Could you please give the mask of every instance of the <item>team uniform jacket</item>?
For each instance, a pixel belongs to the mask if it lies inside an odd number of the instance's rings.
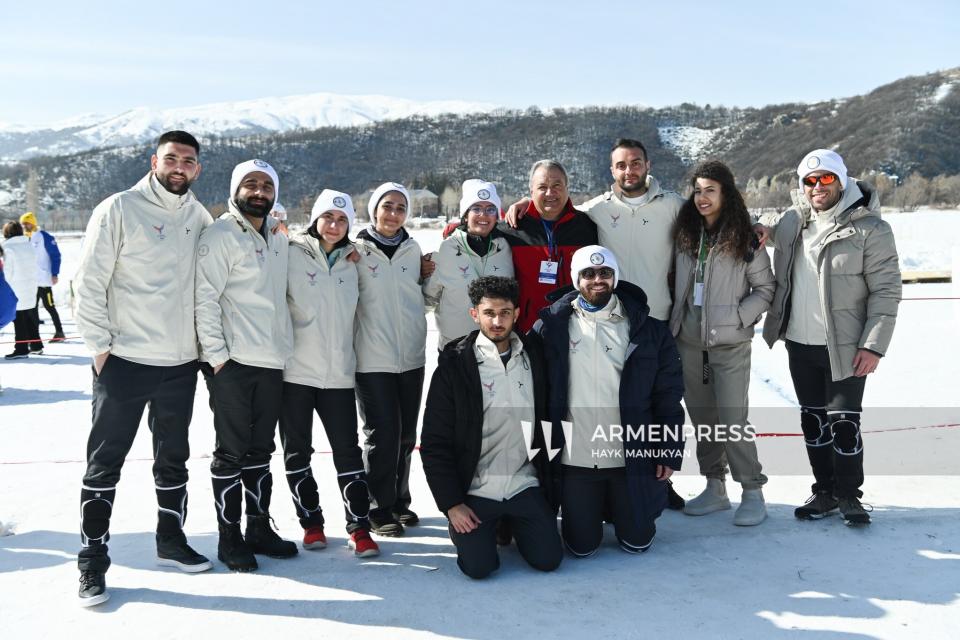
[[[194,320],[196,259],[200,233],[213,219],[191,192],[178,196],[168,191],[149,173],[131,189],[111,196],[96,207],[87,226],[78,272],[74,280],[77,297],[76,322],[87,348],[94,354],[108,352],[142,364],[170,366],[196,360],[198,356],[196,325]]]
[[[317,238],[303,231],[291,235],[287,281],[287,301],[293,325],[294,350],[284,369],[284,381],[323,389],[353,389],[355,381],[356,360],[353,343],[353,332],[359,295],[357,265],[345,258],[353,252],[353,246],[347,246],[331,268]]]
[[[286,299],[288,254],[288,240],[284,234],[271,231],[279,222],[268,216],[264,219],[265,231],[262,235],[242,215],[231,199],[228,211],[202,232],[197,262],[196,293],[196,320],[201,349],[201,360],[215,367],[231,360],[245,365],[281,370],[292,351],[292,327]]]
[[[424,302],[420,281],[421,248],[411,236],[404,240],[390,260],[362,231],[354,245],[360,256],[360,260],[356,267],[359,274],[359,299],[354,336],[358,373],[402,373],[424,366],[427,327]]]
[[[32,309],[36,306],[37,291],[36,264],[34,253],[30,246],[30,240],[25,236],[16,236],[3,241],[4,257],[4,270],[8,283],[13,290],[17,298],[16,310],[21,311]]]
[[[497,227],[508,242],[512,251],[515,275],[520,287],[520,312],[516,330],[520,333],[526,333],[536,321],[538,312],[549,304],[547,297],[550,293],[570,284],[570,262],[573,254],[581,247],[597,243],[597,226],[585,215],[574,208],[569,199],[564,211],[554,222],[553,234],[555,243],[552,257],[548,244],[548,238],[541,216],[531,200],[516,230],[501,222]],[[559,262],[557,284],[539,283],[541,261],[552,260]]]
[[[61,254],[55,239],[51,234],[39,228],[29,238],[36,257],[38,287],[53,287],[52,277],[58,277],[61,264]]]
[[[611,190],[578,207],[597,225],[599,243],[611,250],[618,259],[621,279],[640,286],[647,295],[651,317],[666,321],[670,318],[671,300],[667,276],[672,266],[673,256],[672,229],[684,199],[674,191],[664,190],[653,176],[648,176],[646,193],[642,204],[632,205],[624,201],[619,194]]]
[[[478,256],[468,245],[466,231],[457,228],[440,246],[432,257],[437,269],[423,283],[423,294],[428,304],[436,305],[435,316],[440,335],[440,349],[450,342],[471,332],[477,327],[469,312],[471,305],[468,294],[468,286],[477,278],[490,275],[513,278],[514,274],[512,254],[509,243],[494,230],[490,237],[491,245],[485,257]]]

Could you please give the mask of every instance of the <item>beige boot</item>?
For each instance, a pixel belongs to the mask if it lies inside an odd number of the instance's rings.
[[[700,495],[686,502],[683,512],[688,515],[697,516],[704,515],[718,511],[731,509],[731,504],[727,496],[724,480],[715,478],[708,478],[706,487]]]
[[[767,515],[764,498],[761,489],[743,489],[741,502],[734,515],[734,524],[738,526],[751,526],[758,525],[766,519]]]

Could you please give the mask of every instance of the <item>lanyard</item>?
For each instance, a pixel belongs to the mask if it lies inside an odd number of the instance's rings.
[[[695,282],[700,283],[704,282],[706,260],[709,252],[709,249],[705,240],[705,234],[703,229],[701,229],[700,239],[699,244],[697,266],[695,272]]]
[[[550,261],[556,262],[555,256],[556,256],[555,252],[556,248],[553,225],[548,225],[547,221],[546,221],[541,218],[541,222],[543,226],[547,239],[547,243]],[[554,226],[556,223],[554,220]]]
[[[476,254],[470,249],[468,244],[465,239],[466,237],[466,232],[461,230],[457,230],[457,238],[464,252],[467,256],[471,266],[478,277],[484,276],[486,271],[486,266],[487,260],[491,253],[492,247],[492,240],[488,234],[487,238],[488,243],[487,250],[481,261],[479,270],[473,257]]]

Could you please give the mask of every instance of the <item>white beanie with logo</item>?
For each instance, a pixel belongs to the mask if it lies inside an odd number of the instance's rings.
[[[355,212],[351,197],[348,194],[330,189],[324,189],[317,198],[312,208],[309,226],[313,226],[317,219],[324,213],[330,211],[339,211],[345,214],[348,220],[348,224],[352,229],[355,217]]]
[[[619,281],[619,268],[616,258],[612,252],[605,247],[598,245],[590,245],[578,249],[573,255],[571,261],[571,280],[575,288],[578,288],[579,280],[579,275],[582,270],[589,268],[593,268],[597,269],[605,267],[613,269],[614,273],[614,278],[613,287],[616,287]]]
[[[232,173],[230,185],[230,193],[229,200],[236,202],[235,198],[239,187],[244,178],[251,173],[256,172],[261,172],[266,174],[272,179],[274,187],[274,202],[279,201],[279,179],[276,170],[268,163],[259,159],[253,159],[236,165]]]
[[[797,170],[801,192],[803,189],[803,178],[816,171],[826,171],[835,174],[839,178],[842,190],[846,188],[848,178],[847,173],[847,169],[841,156],[832,150],[824,149],[817,149],[808,153],[799,164]]]
[[[394,182],[386,182],[377,187],[372,194],[367,204],[369,220],[376,221],[375,212],[380,201],[388,192],[395,191],[403,195],[406,201],[408,214],[411,208],[411,200],[407,189],[401,184]]]
[[[490,202],[496,206],[498,210],[501,209],[501,201],[494,184],[480,179],[467,179],[462,184],[462,196],[460,202],[460,214],[464,215],[469,208],[475,204],[482,201]]]

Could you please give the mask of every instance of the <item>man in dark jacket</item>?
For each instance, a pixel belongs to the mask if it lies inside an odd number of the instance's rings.
[[[565,545],[577,558],[593,555],[602,541],[606,504],[621,548],[634,554],[648,550],[656,531],[655,521],[667,504],[667,478],[682,466],[684,413],[680,403],[683,385],[679,352],[666,323],[651,317],[643,290],[628,282],[618,282],[619,269],[614,255],[602,246],[588,246],[577,251],[572,257],[571,278],[577,289],[557,293],[558,300],[542,311],[533,332],[542,340],[549,373],[550,398],[548,411],[553,428],[552,441],[564,441],[561,472],[562,535]]]
[[[506,520],[511,526],[520,553],[532,567],[546,572],[556,569],[562,558],[562,547],[556,524],[556,492],[553,488],[548,449],[535,434],[546,409],[546,375],[541,351],[513,332],[519,296],[516,280],[486,275],[470,283],[471,314],[481,328],[448,345],[441,353],[427,397],[421,439],[421,456],[426,477],[439,509],[447,515],[451,539],[457,548],[459,569],[472,578],[484,578],[499,567],[495,529],[498,519]]]

